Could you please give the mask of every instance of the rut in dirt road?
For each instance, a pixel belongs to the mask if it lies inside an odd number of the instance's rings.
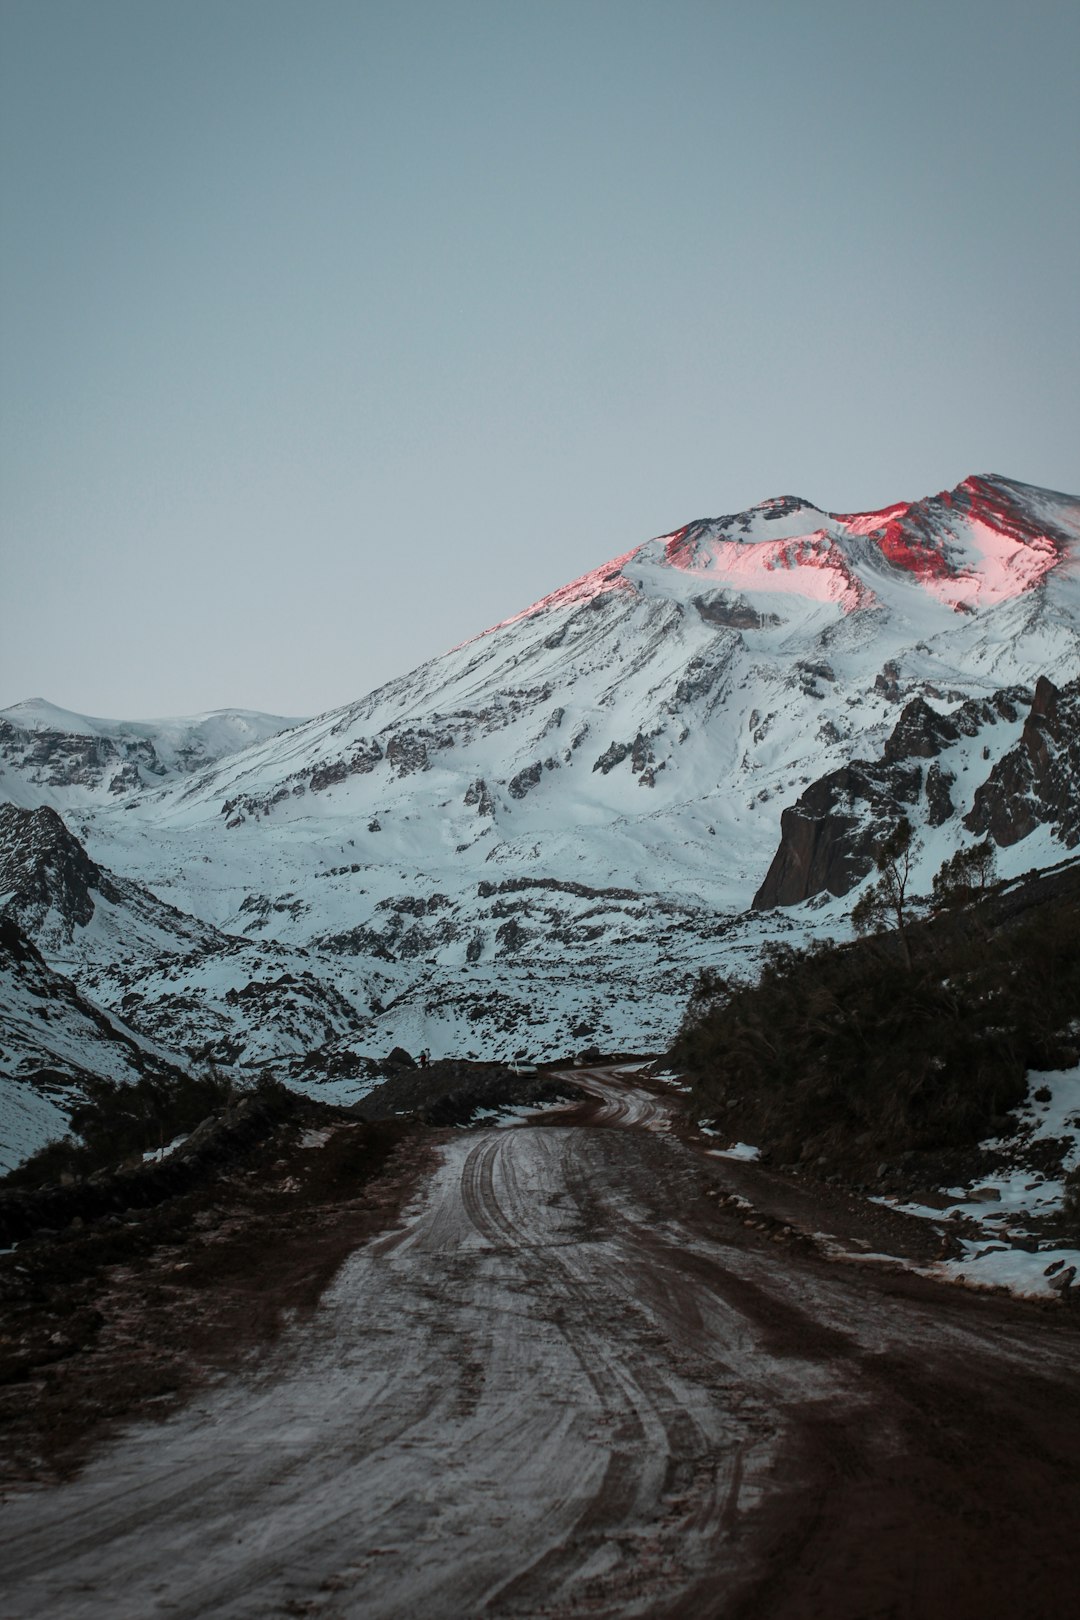
[[[907,1279],[825,1264],[769,1242],[714,1211],[702,1189],[724,1173],[665,1135],[667,1106],[617,1071],[575,1072],[597,1100],[562,1123],[460,1133],[399,1227],[353,1254],[312,1316],[296,1322],[265,1362],[159,1426],[139,1428],[108,1449],[74,1483],[9,1500],[0,1512],[1,1614],[9,1619],[317,1615],[347,1620],[489,1616],[894,1617],[899,1620],[1058,1614],[1072,1555],[1067,1526],[1077,1523],[1075,1333],[1064,1320]]]

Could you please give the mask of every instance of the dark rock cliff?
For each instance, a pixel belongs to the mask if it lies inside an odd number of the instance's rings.
[[[990,836],[999,846],[1009,846],[1026,837],[1039,826],[1049,825],[1067,849],[1080,844],[1080,679],[1059,689],[1045,676],[1038,681],[1030,711],[1018,743],[996,763],[987,780],[976,792],[973,807],[964,824],[973,833]]]
[[[780,845],[753,903],[755,910],[797,904],[819,893],[846,894],[872,871],[876,846],[889,826],[919,805],[929,826],[940,826],[956,812],[951,795],[955,777],[936,757],[960,740],[1002,720],[1015,722],[1029,693],[1009,687],[986,699],[970,699],[946,716],[919,695],[906,704],[877,761],[856,760],[809,785],[795,805],[782,812]],[[990,832],[998,843],[1014,842],[1040,824],[1053,822],[1064,841],[1080,842],[1080,809],[1077,804],[1080,775],[1080,682],[1065,690],[1074,695],[1062,705],[1052,684],[1041,679],[1023,739],[998,764],[976,796],[975,808],[964,825],[974,832]],[[1013,836],[998,836],[1020,826]]]
[[[94,913],[94,890],[108,899],[120,899],[108,874],[95,864],[55,810],[45,806],[30,811],[11,804],[0,804],[0,895],[7,897],[4,909],[32,934],[51,909],[68,939],[76,927],[86,927]]]
[[[812,783],[795,805],[782,811],[781,841],[765,879],[753,902],[753,909],[792,905],[821,892],[844,895],[873,869],[875,848],[884,828],[917,802],[924,782],[920,766],[897,762],[876,763],[856,761]]]

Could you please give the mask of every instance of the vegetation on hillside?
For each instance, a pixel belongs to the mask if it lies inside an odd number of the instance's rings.
[[[1075,871],[1061,890],[1026,908],[990,889],[980,899],[972,883],[967,903],[920,922],[903,915],[904,927],[840,945],[828,940],[801,951],[781,944],[770,949],[757,984],[705,972],[699,977],[672,1053],[673,1061],[694,1081],[693,1102],[699,1117],[716,1119],[729,1133],[768,1147],[778,1162],[802,1162],[849,1173],[858,1168],[968,1147],[994,1133],[1025,1096],[1027,1070],[1065,1067],[1077,1062],[1077,1015],[1080,1010],[1080,909]]]
[[[84,1097],[70,1112],[71,1135],[49,1143],[2,1179],[4,1187],[39,1186],[68,1177],[81,1178],[161,1148],[190,1131],[210,1115],[226,1106],[235,1097],[232,1082],[211,1067],[205,1074],[166,1079],[147,1075],[130,1084],[94,1078],[83,1082]]]

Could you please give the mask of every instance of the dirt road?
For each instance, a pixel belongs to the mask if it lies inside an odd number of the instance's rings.
[[[758,1230],[715,1198],[726,1171],[668,1133],[668,1106],[624,1074],[575,1071],[597,1100],[554,1124],[456,1133],[399,1226],[351,1255],[315,1312],[296,1321],[264,1360],[165,1421],[128,1432],[69,1484],[11,1497],[0,1509],[0,1612],[6,1620],[317,1615],[333,1620],[487,1616],[721,1616],[749,1620],[986,1620],[1060,1616],[1075,1593],[1080,1408],[1075,1313],[1042,1311],[863,1266],[828,1264],[773,1225]]]

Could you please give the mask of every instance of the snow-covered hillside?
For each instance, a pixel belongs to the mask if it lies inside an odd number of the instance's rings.
[[[8,918],[0,917],[0,1175],[50,1140],[65,1133],[69,1109],[81,1095],[81,1086],[90,1078],[129,1083],[146,1074],[164,1078],[179,1076],[178,1059],[84,997],[70,980],[52,970],[33,945]]]
[[[924,867],[967,839],[978,789],[1021,748],[1040,676],[1062,686],[1080,677],[1080,501],[995,477],[977,477],[933,498],[860,514],[829,514],[794,496],[767,501],[745,513],[691,524],[639,546],[360,701],[302,724],[233,716],[200,758],[187,730],[67,724],[66,759],[79,755],[73,737],[128,750],[147,740],[160,771],[138,755],[56,775],[24,739],[61,733],[59,722],[39,712],[44,733],[7,711],[1,791],[23,806],[59,803],[92,861],[228,939],[225,949],[82,949],[78,928],[62,959],[104,999],[156,1033],[181,1009],[181,1046],[196,1051],[199,1018],[256,1005],[283,972],[308,974],[337,1009],[322,1038],[378,1056],[394,1044],[476,1056],[556,1054],[576,1044],[658,1046],[671,1036],[698,968],[751,963],[763,940],[815,930],[842,932],[851,900],[833,897],[867,868],[798,891],[809,903],[748,914],[780,845],[782,812],[829,777],[827,815],[856,822],[904,807],[925,839]],[[1002,849],[1003,873],[1060,859],[1064,833],[1035,819],[1023,839]],[[318,1037],[299,1017],[291,1037],[272,1019],[242,1061],[296,1052]],[[848,792],[844,772],[861,760],[870,789]],[[884,762],[900,776],[899,798],[877,790]],[[240,748],[240,718],[257,732]]]

